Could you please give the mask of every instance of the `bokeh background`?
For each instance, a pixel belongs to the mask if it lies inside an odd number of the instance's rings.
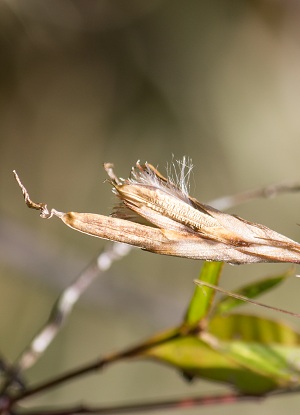
[[[110,213],[114,200],[102,167],[103,162],[113,162],[119,175],[126,177],[136,160],[148,161],[164,170],[167,163],[184,155],[192,157],[195,166],[191,184],[192,194],[202,201],[288,179],[299,180],[300,130],[300,5],[298,1],[268,0],[188,1],[172,0],[97,0],[88,2],[80,0],[1,0],[0,5],[0,303],[0,349],[9,361],[13,361],[48,317],[51,307],[58,295],[108,242],[74,232],[55,219],[47,222],[25,207],[20,192],[12,177],[12,170],[16,169],[35,200],[45,202],[59,210]],[[176,324],[181,318],[193,289],[192,281],[199,273],[201,262],[164,257],[135,250],[96,282],[81,299],[68,323],[43,357],[26,375],[33,383],[89,361],[103,354],[135,343],[155,332]],[[26,405],[66,404],[71,402],[118,403],[224,391],[224,387],[200,381],[188,384],[174,371],[150,362],[118,364],[102,373],[86,377],[28,401]],[[232,211],[250,220],[262,223],[299,241],[299,195],[293,194],[269,200],[258,200],[236,208]],[[288,396],[254,404],[245,403],[222,408],[223,414],[265,414],[298,413],[300,397]],[[222,285],[231,288],[262,276],[280,272],[287,266],[266,264],[236,267],[226,265]],[[293,278],[276,292],[263,296],[265,302],[299,312],[299,280]],[[207,414],[220,413],[220,407],[205,409]],[[199,409],[179,412],[190,414],[199,413]]]

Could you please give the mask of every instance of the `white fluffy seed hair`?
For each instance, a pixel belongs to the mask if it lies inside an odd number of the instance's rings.
[[[156,174],[156,173],[146,161],[145,165],[141,168],[138,160],[136,167],[132,168],[131,174],[128,183],[135,185],[150,186],[161,190],[167,193],[171,196],[178,198],[183,201],[190,204],[189,194],[190,188],[190,178],[193,167],[191,159],[184,156],[182,160],[176,160],[167,166],[167,177],[165,180]]]
[[[174,160],[171,164],[167,166],[167,170],[168,180],[171,180],[175,185],[182,193],[188,197],[190,192],[190,178],[193,167],[192,161],[190,157],[183,156],[182,160]]]

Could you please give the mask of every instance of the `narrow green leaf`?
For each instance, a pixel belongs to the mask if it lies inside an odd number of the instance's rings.
[[[204,318],[207,314],[210,308],[215,294],[215,290],[207,287],[201,287],[197,286],[194,291],[192,298],[189,305],[185,316],[184,323],[192,326],[198,324],[200,320]],[[222,270],[223,262],[204,262],[199,278],[201,280],[216,285],[218,284],[219,278]]]
[[[294,269],[290,269],[285,272],[277,276],[263,279],[242,287],[237,290],[235,290],[232,292],[249,298],[255,298],[263,293],[268,291],[272,289],[294,273]],[[231,297],[223,296],[218,302],[215,306],[214,310],[216,314],[228,313],[230,311],[234,308],[243,304],[245,304],[245,301]]]
[[[300,351],[300,333],[294,330],[286,324],[270,319],[252,315],[234,314],[229,314],[231,315],[215,316],[210,320],[207,328],[208,332],[212,334],[220,340],[226,341],[235,340],[240,340],[248,342],[254,342],[264,344],[274,344],[290,346],[299,346]]]

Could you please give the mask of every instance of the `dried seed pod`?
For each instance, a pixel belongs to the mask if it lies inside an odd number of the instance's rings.
[[[217,210],[196,200],[188,195],[187,191],[189,187],[185,180],[190,171],[190,166],[185,164],[185,158],[180,164],[180,174],[178,183],[161,175],[152,165],[147,163],[143,165],[139,163],[132,169],[130,178],[122,181],[116,178],[111,165],[104,167],[109,175],[111,183],[114,187],[114,191],[121,200],[121,204],[116,207],[113,213],[114,217],[140,222],[142,217],[149,223],[161,229],[170,242],[160,247],[159,253],[164,254],[181,256],[198,259],[213,260],[219,260],[234,263],[269,262],[300,262],[300,245],[288,238],[262,225],[250,222],[243,219]],[[188,174],[184,174],[186,168]]]
[[[22,190],[27,206],[34,209],[40,210],[42,217],[47,218],[57,216],[68,226],[81,232],[97,237],[125,243],[159,254],[212,261],[221,261],[237,264],[260,262],[285,262],[300,263],[300,244],[262,225],[250,222],[238,217],[225,213],[199,202],[188,194],[188,178],[192,168],[185,158],[179,164],[179,172],[170,177],[166,178],[155,168],[149,162],[142,165],[138,162],[131,172],[130,177],[126,180],[120,179],[115,175],[112,164],[108,163],[104,165],[114,192],[120,200],[110,217],[89,213],[79,213],[73,212],[65,213],[59,212],[53,209],[49,211],[46,204],[32,202],[27,191],[15,172],[15,176]]]

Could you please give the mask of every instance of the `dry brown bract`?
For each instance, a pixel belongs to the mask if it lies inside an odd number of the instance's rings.
[[[214,261],[223,261],[234,264],[239,264],[259,262],[283,262],[300,263],[300,245],[292,240],[262,225],[249,222],[239,217],[222,212],[199,202],[188,194],[188,178],[191,168],[184,159],[179,164],[180,169],[175,178],[165,178],[150,164],[136,164],[127,180],[120,179],[113,173],[113,165],[108,163],[104,165],[114,192],[120,200],[120,204],[115,208],[111,217],[91,213],[59,212],[52,208],[50,212],[45,204],[32,202],[27,191],[14,171],[15,176],[22,190],[27,206],[40,211],[42,217],[49,218],[55,215],[71,228],[90,235],[118,242],[126,243],[159,254]]]

